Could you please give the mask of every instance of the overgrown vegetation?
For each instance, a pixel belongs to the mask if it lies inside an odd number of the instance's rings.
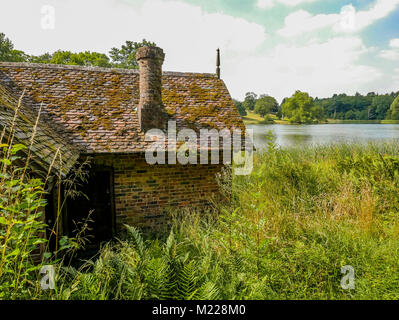
[[[34,286],[35,272],[39,270],[39,266],[35,266],[32,260],[32,255],[38,250],[40,245],[43,245],[46,241],[43,236],[45,229],[45,225],[42,221],[42,211],[40,209],[45,203],[42,197],[44,183],[38,179],[29,179],[24,178],[24,168],[11,168],[12,161],[17,159],[16,153],[25,146],[16,144],[11,147],[3,143],[0,147],[6,155],[1,161],[0,188],[0,298],[27,297],[31,294]]]
[[[270,143],[270,151],[255,156],[255,168],[250,176],[233,177],[231,185],[228,179],[222,179],[221,186],[232,201],[215,205],[216,212],[205,214],[187,212],[174,216],[170,232],[157,238],[142,235],[138,229],[127,227],[128,238],[104,246],[96,259],[87,262],[79,269],[57,265],[56,290],[40,291],[37,298],[68,299],[321,299],[399,299],[399,271],[397,258],[399,250],[399,146],[393,144],[361,146],[348,145],[302,149],[279,150]],[[351,265],[355,270],[355,290],[341,289],[341,266]]]
[[[76,193],[76,184],[85,179],[85,168],[88,164],[86,161],[72,170],[73,174],[67,179],[61,179],[61,175],[53,172],[54,162],[60,160],[61,154],[58,150],[55,154],[46,174],[32,173],[31,166],[31,152],[35,147],[35,138],[40,112],[30,134],[30,143],[27,147],[15,140],[15,126],[21,104],[22,96],[15,109],[15,115],[8,127],[3,127],[0,136],[0,299],[33,299],[41,296],[40,277],[40,272],[43,265],[65,265],[63,258],[67,253],[70,258],[85,243],[84,232],[86,227],[81,228],[81,232],[74,238],[61,237],[58,231],[58,227],[61,211],[66,199]],[[50,179],[54,188],[59,190],[63,189],[63,198],[59,195],[54,224],[50,226],[45,224],[44,210]],[[56,246],[50,253],[49,238],[55,239]]]

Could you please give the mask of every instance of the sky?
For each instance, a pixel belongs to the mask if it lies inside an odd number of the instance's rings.
[[[0,0],[0,31],[13,41],[16,48],[30,54],[40,54],[61,49],[77,52],[86,50],[106,53],[113,47],[120,47],[126,40],[139,41],[144,39],[155,42],[166,54],[163,70],[172,71],[216,73],[216,49],[220,47],[222,76],[233,98],[243,100],[246,92],[271,95],[280,100],[290,96],[297,90],[306,91],[314,97],[327,97],[337,93],[349,94],[374,92],[385,93],[399,90],[399,0]]]

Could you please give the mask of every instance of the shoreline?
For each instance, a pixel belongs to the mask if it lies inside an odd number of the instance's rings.
[[[258,119],[261,117],[256,117],[256,118],[251,115],[250,117],[246,116],[242,117],[243,121],[245,125],[301,125],[336,124],[399,124],[399,120],[341,120],[327,119],[327,121],[320,122],[307,124],[302,123],[291,123],[287,120],[269,119],[271,120],[265,119]]]

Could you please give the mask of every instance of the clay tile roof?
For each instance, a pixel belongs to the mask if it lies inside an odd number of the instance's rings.
[[[69,171],[79,156],[79,150],[74,147],[65,137],[59,136],[52,126],[42,117],[39,118],[36,128],[35,126],[38,114],[28,107],[23,103],[19,104],[17,98],[4,86],[0,82],[0,126],[1,130],[5,129],[6,134],[6,138],[10,137],[10,131],[13,130],[14,141],[21,144],[25,145],[28,149],[24,149],[25,154],[30,149],[30,154],[31,160],[42,168],[44,173],[48,172],[50,167],[53,173],[64,175]],[[32,134],[34,138],[34,142],[31,147]]]
[[[147,145],[144,140],[144,133],[140,132],[137,111],[139,100],[139,74],[137,70],[94,68],[89,67],[37,64],[0,62],[0,83],[8,86],[15,96],[25,90],[24,103],[37,112],[41,104],[46,117],[59,128],[58,135],[65,136],[84,153],[125,153],[142,152]],[[234,129],[245,130],[242,120],[235,107],[224,82],[212,74],[163,72],[163,102],[171,120],[176,120],[179,129],[183,128]]]

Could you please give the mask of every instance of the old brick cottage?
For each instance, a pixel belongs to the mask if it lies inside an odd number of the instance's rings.
[[[31,138],[29,129],[33,124],[40,108],[41,112],[33,155],[36,167],[47,170],[56,152],[60,153],[53,165],[54,171],[66,176],[76,163],[88,156],[93,157],[89,181],[85,191],[91,200],[79,199],[68,202],[62,224],[65,232],[71,229],[72,220],[80,218],[90,210],[94,210],[95,235],[98,241],[109,239],[124,223],[148,227],[162,224],[165,210],[169,207],[200,206],[205,205],[210,197],[219,190],[214,176],[221,170],[221,165],[184,165],[178,164],[150,165],[145,161],[144,152],[149,143],[143,139],[147,129],[158,128],[166,131],[167,120],[175,120],[178,128],[188,128],[245,129],[224,82],[216,74],[162,72],[164,54],[161,48],[144,47],[137,52],[139,70],[111,69],[71,66],[0,62],[0,125],[5,127],[9,123],[20,95],[24,92],[15,131],[16,138],[25,144]],[[53,214],[51,200],[46,209],[46,215],[49,220]]]

